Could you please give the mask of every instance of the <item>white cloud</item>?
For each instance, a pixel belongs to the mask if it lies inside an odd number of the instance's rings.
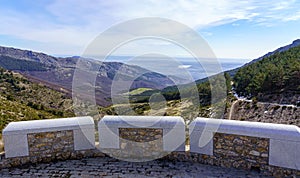
[[[300,19],[300,11],[298,11],[298,12],[285,18],[284,21],[295,21]]]
[[[273,6],[272,10],[280,10],[288,8],[290,8],[291,4],[295,3],[297,1],[295,0],[288,0],[284,1],[279,1],[274,3]]]
[[[296,0],[251,0],[247,1],[243,0],[238,1],[234,0],[170,0],[166,1],[146,0],[142,1],[136,0],[130,0],[126,1],[120,0],[109,1],[97,0],[57,0],[49,2],[51,4],[45,4],[44,8],[40,12],[32,13],[19,12],[11,9],[0,8],[0,35],[7,35],[26,40],[34,41],[42,43],[56,44],[72,46],[76,49],[80,48],[84,49],[87,44],[98,34],[113,25],[128,19],[144,17],[159,17],[172,19],[188,25],[193,28],[198,29],[205,27],[214,26],[230,23],[243,19],[248,20],[264,25],[272,24],[276,21],[288,21],[300,19],[300,13],[298,12],[299,4]],[[52,51],[63,54],[63,49],[58,49],[55,45],[51,45]],[[167,33],[178,32],[175,29],[159,29],[163,33]],[[155,28],[149,28],[129,27],[135,30],[155,30]],[[79,50],[74,50],[75,55]]]

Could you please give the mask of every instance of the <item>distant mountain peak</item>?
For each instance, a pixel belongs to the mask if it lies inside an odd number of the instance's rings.
[[[293,43],[293,44],[300,45],[300,39],[296,39],[298,40],[294,40]]]
[[[47,54],[39,52],[34,52],[30,50],[24,50],[11,47],[8,47],[0,46],[0,55],[5,56],[6,56],[22,60],[32,61],[36,62],[40,62],[46,65],[46,66],[50,66],[57,65],[57,60],[55,57],[47,55]]]

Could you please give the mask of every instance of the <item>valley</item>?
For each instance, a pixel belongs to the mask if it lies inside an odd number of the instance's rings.
[[[213,117],[215,113],[211,106],[211,91],[210,84],[207,78],[196,81],[199,100],[199,105],[195,106],[192,101],[182,97],[186,93],[190,93],[192,89],[190,84],[176,86],[168,77],[158,73],[152,72],[137,66],[125,65],[119,62],[107,62],[100,64],[90,59],[86,59],[86,63],[90,66],[90,72],[98,72],[96,82],[96,99],[99,113],[94,112],[92,116],[97,120],[105,115],[151,115],[182,116],[187,124],[196,117]],[[74,116],[72,96],[72,83],[78,57],[57,58],[45,54],[5,47],[0,47],[0,59],[1,73],[0,92],[1,112],[0,129],[2,130],[6,124],[12,121],[68,117]],[[241,120],[300,125],[299,111],[300,89],[300,45],[296,41],[292,45],[278,49],[237,69],[228,71],[221,75],[225,75],[227,97],[222,118],[236,120]],[[112,82],[116,74],[133,82],[130,90],[117,93],[119,97],[129,97],[129,104],[116,103],[112,106],[110,94]],[[164,97],[165,101],[149,103],[150,98],[157,95]],[[234,93],[252,100],[252,101],[236,99]]]

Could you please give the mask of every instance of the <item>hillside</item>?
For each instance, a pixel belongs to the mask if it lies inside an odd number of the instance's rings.
[[[255,97],[260,101],[276,103],[298,104],[297,103],[300,99],[300,46],[297,46],[282,52],[279,51],[260,60],[243,67],[238,70],[234,77],[234,87],[238,95],[242,96],[246,96],[250,98]]]
[[[61,88],[70,95],[71,95],[74,72],[76,68],[76,64],[79,59],[79,57],[58,58],[41,53],[18,49],[5,47],[0,47],[0,66],[6,69],[22,73],[30,80],[36,82],[41,82],[49,87],[57,90],[61,90]],[[113,80],[116,75],[121,76],[124,81],[133,82],[130,89],[144,88],[161,89],[174,84],[174,82],[164,75],[147,70],[138,66],[124,64],[117,62],[101,62],[90,59],[82,59],[90,69],[85,73],[93,73],[97,72],[97,77],[95,85],[96,86],[96,100],[98,105],[107,106],[111,104],[110,98],[111,92],[111,87]],[[182,82],[185,80],[177,78],[177,79]],[[94,85],[93,83],[87,83],[87,85]]]
[[[290,45],[278,49],[237,69],[233,79],[231,77],[229,71],[225,72],[228,98],[226,104],[225,113],[223,117],[228,120],[229,112],[233,112],[230,119],[277,123],[299,125],[300,124],[299,111],[300,89],[300,40],[296,40]],[[153,94],[160,93],[166,98],[168,107],[164,110],[163,109],[155,111],[157,114],[172,115],[182,115],[182,113],[189,112],[190,107],[181,107],[182,93],[179,92],[178,87],[182,88],[183,93],[190,93],[190,84],[178,86],[170,86],[160,90],[146,90],[135,95],[130,95],[132,103],[134,102],[133,108],[140,114],[149,114],[150,106],[145,104]],[[199,116],[209,117],[212,115],[210,106],[211,92],[209,81],[208,82],[207,78],[196,81],[198,89],[200,101],[199,112]],[[239,96],[247,96],[253,99],[254,103],[241,100],[237,101],[235,97],[231,94],[231,88],[230,81],[234,81],[234,88]],[[186,102],[183,106],[187,106]],[[290,105],[298,105],[298,107]]]
[[[74,116],[72,109],[72,100],[66,96],[66,94],[48,88],[42,85],[30,82],[20,74],[11,72],[0,68],[0,129],[1,133],[6,124],[13,121],[45,119],[65,117],[69,117]]]
[[[290,49],[291,48],[292,48],[296,47],[300,45],[300,39],[296,39],[298,40],[295,40],[290,44],[279,48],[260,57],[251,61],[240,67],[227,71],[226,72],[230,74],[232,78],[235,74],[236,74],[238,70],[249,65],[257,62],[263,59],[271,56],[277,53],[284,52]]]
[[[273,51],[268,53],[263,56],[253,60],[250,62],[245,65],[247,65],[257,62],[263,59],[271,56],[277,53],[284,52],[290,49],[295,47],[300,46],[300,39],[296,39],[298,40],[295,40],[290,44],[279,48]]]

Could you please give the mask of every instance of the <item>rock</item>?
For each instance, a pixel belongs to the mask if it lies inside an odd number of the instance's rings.
[[[252,150],[248,153],[251,155],[256,156],[260,156],[260,153],[258,151]]]

